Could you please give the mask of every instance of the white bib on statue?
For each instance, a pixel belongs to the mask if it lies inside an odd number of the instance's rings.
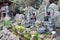
[[[11,18],[11,16],[10,18],[7,14],[4,19],[5,20],[10,20]]]
[[[9,11],[9,6],[5,6],[6,15]]]

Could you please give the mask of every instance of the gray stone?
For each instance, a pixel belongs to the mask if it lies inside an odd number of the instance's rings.
[[[19,40],[19,36],[14,35],[13,33],[6,29],[2,30],[0,33],[1,35],[0,36],[4,35],[3,36],[0,40],[12,40],[10,39],[15,40]]]

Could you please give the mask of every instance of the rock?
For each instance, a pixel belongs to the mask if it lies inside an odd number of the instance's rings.
[[[60,18],[60,15],[59,17],[60,13],[58,10],[58,5],[57,5],[53,3],[51,4],[50,4],[49,8],[50,6],[49,10],[50,8],[50,13],[53,14],[54,13],[55,14],[50,17],[52,18],[54,22],[56,27],[59,27],[60,25],[60,20],[59,22]],[[51,8],[52,8],[52,9],[51,10]],[[54,11],[55,12],[53,12],[53,11]]]
[[[0,40],[19,40],[19,36],[14,35],[13,33],[9,32],[9,30],[5,29],[3,29],[0,33],[1,35],[0,36],[3,35]]]

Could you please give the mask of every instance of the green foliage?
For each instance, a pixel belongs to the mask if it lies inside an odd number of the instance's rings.
[[[17,26],[13,27],[14,33],[16,31],[21,33],[26,29],[22,26],[15,25]]]
[[[25,33],[24,31],[24,36],[25,38],[30,40],[30,32],[26,31]]]
[[[37,23],[36,21],[35,26],[38,27],[39,25],[38,21]]]
[[[17,29],[14,27],[12,28],[14,33],[16,34],[17,33]]]
[[[11,21],[5,20],[3,20],[2,23],[4,26],[9,26],[7,25],[11,24]]]
[[[39,33],[37,32],[33,34],[35,35],[34,36],[37,38],[39,37]]]

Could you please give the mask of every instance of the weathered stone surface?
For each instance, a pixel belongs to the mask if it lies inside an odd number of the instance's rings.
[[[13,33],[9,32],[9,30],[5,29],[4,30],[0,31],[0,37],[1,37],[0,40],[19,40],[19,37],[15,35]],[[2,37],[1,36],[2,36]]]
[[[60,9],[60,0],[58,1],[58,5]]]

